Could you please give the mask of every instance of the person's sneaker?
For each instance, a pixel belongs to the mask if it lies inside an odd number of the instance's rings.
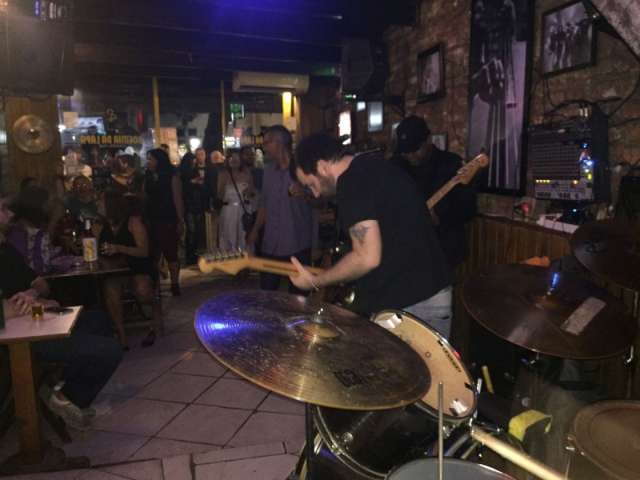
[[[90,417],[84,414],[81,409],[68,400],[59,398],[51,388],[43,384],[39,391],[39,395],[51,411],[62,418],[67,425],[78,430],[88,430],[90,422]]]

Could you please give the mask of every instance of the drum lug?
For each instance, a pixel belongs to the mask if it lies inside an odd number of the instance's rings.
[[[349,443],[353,442],[354,438],[353,434],[349,432],[345,432],[345,433],[341,435],[341,442],[346,445],[351,444]]]

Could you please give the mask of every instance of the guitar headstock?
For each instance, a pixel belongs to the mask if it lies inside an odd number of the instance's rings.
[[[461,184],[469,184],[473,178],[479,170],[488,166],[490,162],[489,157],[484,153],[480,153],[471,160],[464,165],[462,167],[457,173],[456,177]]]
[[[239,272],[249,267],[250,263],[250,259],[248,253],[245,251],[240,250],[229,252],[219,251],[201,256],[198,261],[198,267],[202,273],[210,273],[216,270],[232,275],[235,275]]]

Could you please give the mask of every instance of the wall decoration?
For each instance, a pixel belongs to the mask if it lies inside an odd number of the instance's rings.
[[[543,13],[542,24],[541,47],[543,72],[546,76],[560,73],[594,64],[596,47],[595,42],[596,38],[592,22],[585,8],[584,4],[580,1],[575,1]]]
[[[524,189],[526,172],[524,157],[525,148],[523,135],[528,106],[528,81],[527,66],[530,61],[534,2],[527,0],[473,0],[470,43],[469,122],[467,152],[470,158],[484,150],[491,158],[490,166],[479,178],[480,189],[500,193],[521,194]]]
[[[445,92],[445,85],[444,44],[439,44],[419,54],[417,60],[418,102],[423,102],[444,96]]]

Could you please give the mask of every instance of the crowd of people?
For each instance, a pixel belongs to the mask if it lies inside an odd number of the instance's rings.
[[[56,201],[32,179],[24,179],[16,198],[0,197],[0,259],[3,265],[0,286],[9,316],[27,312],[34,303],[57,304],[48,298],[50,288],[43,275],[65,266],[65,262],[79,255],[78,237],[83,233],[96,237],[102,256],[122,258],[132,273],[126,277],[112,276],[103,281],[104,311],[87,310],[70,340],[39,343],[38,356],[65,364],[63,388],[43,392],[44,400],[70,423],[82,429],[93,415],[89,405],[113,372],[128,345],[121,297],[127,285],[141,304],[150,308],[153,322],[142,346],[151,346],[162,331],[161,314],[157,300],[161,260],[167,263],[172,295],[179,296],[180,244],[184,237],[184,261],[190,265],[205,248],[205,215],[217,220],[217,246],[226,251],[245,249],[268,258],[293,261],[299,274],[289,278],[289,292],[303,293],[338,283],[355,282],[356,300],[352,308],[365,316],[390,307],[410,312],[446,336],[450,335],[453,270],[465,257],[464,224],[476,213],[473,188],[461,186],[429,212],[425,201],[462,166],[460,157],[434,147],[425,121],[411,116],[398,125],[396,155],[389,161],[378,152],[353,153],[328,134],[315,134],[301,141],[294,155],[292,134],[283,126],[271,126],[264,135],[265,167],[257,168],[251,147],[208,155],[202,148],[185,155],[176,169],[164,148],[151,149],[146,155],[146,171],[139,170],[129,154],[117,155],[108,180],[98,192],[91,178],[79,175],[62,201]],[[318,211],[330,201],[337,205],[338,228],[348,235],[352,249],[321,274],[313,274],[307,269],[318,234]],[[279,289],[281,276],[261,273],[260,288],[267,290]]]

